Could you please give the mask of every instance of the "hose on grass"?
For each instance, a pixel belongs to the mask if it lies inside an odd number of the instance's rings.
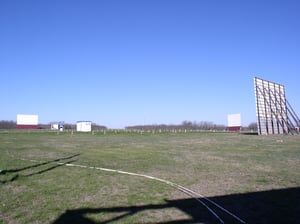
[[[56,160],[52,161],[51,160],[50,163],[56,163],[54,164],[70,167],[75,167],[89,169],[93,169],[107,172],[111,172],[128,175],[140,177],[149,179],[161,182],[173,187],[182,192],[193,198],[199,203],[203,206],[222,224],[224,224],[224,222],[216,213],[216,212],[205,203],[204,200],[212,204],[235,219],[241,223],[245,224],[246,222],[234,214],[215,202],[208,198],[198,193],[180,185],[167,180],[144,174],[142,174],[113,169],[106,168],[100,167],[89,166],[71,163],[72,162],[59,162]],[[43,161],[30,159],[20,158],[19,159],[36,163],[42,163],[49,162],[49,161]],[[14,156],[10,154],[11,157],[18,158]]]

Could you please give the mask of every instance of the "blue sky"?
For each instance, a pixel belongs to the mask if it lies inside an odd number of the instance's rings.
[[[300,113],[299,89],[300,79],[300,1],[284,0],[280,1],[236,0],[221,1],[211,0],[87,0],[0,0],[0,89],[1,101],[0,120],[15,120],[18,113],[39,115],[39,122],[64,121],[72,124],[79,120],[88,120],[113,128],[122,128],[129,125],[146,124],[178,124],[185,120],[196,121],[210,121],[216,124],[227,124],[227,114],[241,113],[243,126],[256,121],[253,80],[255,76],[285,85],[287,98],[296,112]]]

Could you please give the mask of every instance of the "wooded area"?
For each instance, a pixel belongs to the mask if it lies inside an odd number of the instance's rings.
[[[212,122],[204,121],[198,122],[184,121],[180,124],[158,124],[144,125],[140,125],[128,126],[124,128],[127,130],[136,130],[147,131],[151,130],[156,131],[185,130],[209,130],[222,131],[226,130],[227,127],[224,125],[215,124]],[[15,129],[16,127],[16,122],[14,121],[7,121],[4,120],[0,121],[0,129]],[[243,127],[243,130],[248,131],[257,131],[257,124],[254,122],[245,127]],[[92,130],[105,130],[109,129],[105,126],[94,123],[92,125]],[[66,123],[64,125],[64,129],[67,130],[75,130],[76,128],[76,124],[72,124]],[[40,129],[50,129],[50,124],[39,124],[38,127]]]

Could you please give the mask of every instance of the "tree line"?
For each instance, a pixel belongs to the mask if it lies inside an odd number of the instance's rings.
[[[0,129],[15,129],[16,127],[16,122],[12,121],[1,120],[0,123]]]
[[[130,130],[151,131],[156,131],[185,130],[209,130],[222,131],[226,130],[227,127],[224,125],[214,124],[213,122],[205,121],[198,122],[194,121],[195,122],[188,121],[184,121],[180,124],[161,124],[143,125],[139,125],[129,126],[125,127],[126,130]],[[16,127],[16,122],[14,121],[9,121],[1,120],[0,123],[0,129],[15,129]],[[247,127],[243,127],[241,128],[245,131],[257,131],[257,126],[256,122],[252,122]],[[105,126],[94,123],[92,125],[92,130],[105,130],[109,129]],[[66,123],[63,125],[65,130],[75,130],[76,128],[76,124],[72,124]],[[39,124],[38,127],[40,129],[50,129],[50,124]]]
[[[16,123],[15,121],[11,121],[1,120],[0,123],[0,129],[16,129],[17,124]],[[75,130],[76,128],[76,124],[74,124],[64,123],[63,126],[65,130]],[[97,123],[92,123],[92,129],[95,130],[106,130],[107,128],[106,126],[95,124]],[[40,124],[38,125],[38,129],[49,129],[51,128],[51,124],[50,123],[48,124]]]
[[[208,130],[217,131],[223,131],[227,129],[227,126],[218,124],[214,124],[213,122],[205,121],[198,122],[194,121],[195,122],[189,121],[184,121],[180,124],[176,125],[170,124],[171,125],[162,124],[144,125],[140,125],[128,126],[124,128],[127,130],[131,130],[150,131],[150,130],[157,131],[182,130],[203,130],[210,131]],[[241,127],[245,131],[257,131],[257,126],[255,122],[254,122],[245,127]]]

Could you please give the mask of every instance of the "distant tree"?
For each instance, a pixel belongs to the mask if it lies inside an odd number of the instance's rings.
[[[64,125],[64,129],[67,130],[75,130],[76,129],[76,125],[75,124],[71,124],[65,123]]]
[[[40,129],[50,129],[50,124],[39,124],[38,127]]]
[[[185,127],[189,127],[193,126],[193,123],[190,121],[184,120],[186,121],[183,121],[181,125]]]
[[[168,125],[164,124],[154,125],[138,125],[125,127],[125,129],[130,130],[139,130],[143,131],[156,130],[168,131],[175,130],[216,130],[221,131],[225,130],[225,126],[223,125],[217,125],[212,122],[204,121],[202,121],[198,123],[195,121],[193,122],[185,120],[181,124],[177,125]]]
[[[107,127],[103,125],[99,125],[95,123],[92,123],[92,129],[95,130],[107,130]]]
[[[16,127],[16,122],[12,121],[1,120],[0,123],[0,129],[15,129]]]
[[[248,127],[249,130],[257,131],[257,123],[255,122],[253,122],[249,124]]]
[[[200,129],[205,130],[213,130],[215,128],[215,124],[214,126],[213,122],[201,121],[199,124]]]

